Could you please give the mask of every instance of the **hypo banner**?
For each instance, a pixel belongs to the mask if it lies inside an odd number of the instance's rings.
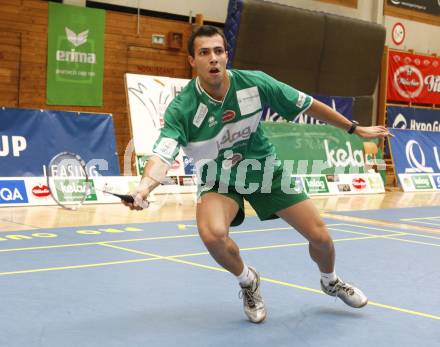
[[[94,174],[106,176],[119,176],[119,165],[116,150],[112,116],[107,114],[95,114],[42,110],[3,108],[0,111],[0,177],[45,176],[45,167],[53,156],[60,152],[67,151],[79,154],[88,164]]]
[[[349,119],[352,119],[353,99],[352,97],[328,96],[317,95],[313,95],[314,98],[326,104],[335,110],[342,114]],[[306,112],[297,116],[293,121],[294,123],[305,124],[326,124],[310,116]],[[279,121],[283,119],[281,115],[273,111],[269,108],[265,107],[263,111],[262,118],[263,121]]]
[[[389,138],[392,156],[394,162],[396,174],[408,173],[427,174],[440,173],[440,135],[438,132],[418,131],[409,130],[391,129],[392,134],[396,136]]]
[[[395,106],[387,106],[387,127],[392,128],[427,131],[440,131],[440,110],[423,108]]]
[[[431,56],[418,55],[404,52],[389,50],[387,85],[387,101],[398,101],[429,104],[440,104],[440,58]]]
[[[48,41],[47,78],[47,104],[56,105],[102,106],[102,92],[104,49],[104,32],[105,14],[104,10],[93,9],[76,6],[63,5],[49,2]]]

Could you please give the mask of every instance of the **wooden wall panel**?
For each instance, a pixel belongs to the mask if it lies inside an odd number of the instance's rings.
[[[45,104],[46,94],[48,2],[39,0],[12,0],[0,6],[0,86],[0,106],[93,112],[113,114],[118,152],[122,171],[123,155],[130,140],[130,133],[125,91],[124,74],[128,72],[133,73],[158,75],[182,78],[191,78],[191,70],[187,60],[186,43],[193,27],[187,23],[150,17],[141,16],[139,23],[136,15],[107,11],[106,15],[105,32],[103,96],[103,107],[55,106]],[[184,46],[179,50],[168,49],[168,42],[160,46],[152,45],[152,34],[159,34],[167,37],[168,32],[182,32]]]
[[[0,106],[4,104],[18,106],[19,100],[19,86],[20,64],[21,38],[21,34],[18,32],[11,32],[5,31],[0,33]]]

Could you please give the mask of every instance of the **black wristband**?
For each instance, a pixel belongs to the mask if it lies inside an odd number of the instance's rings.
[[[353,134],[355,130],[359,124],[357,121],[353,120],[350,122],[352,122],[352,126],[349,128],[347,132],[350,134]]]

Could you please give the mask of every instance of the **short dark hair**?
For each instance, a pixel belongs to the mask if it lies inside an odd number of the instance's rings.
[[[223,38],[224,46],[225,50],[227,50],[227,41],[223,32],[218,28],[213,26],[207,25],[202,25],[192,33],[188,41],[188,52],[193,58],[195,53],[194,50],[194,42],[197,37],[203,37],[201,36],[210,37],[217,35],[219,35]]]

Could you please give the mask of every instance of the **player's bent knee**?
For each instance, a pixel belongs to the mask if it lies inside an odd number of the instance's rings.
[[[313,230],[312,237],[310,237],[309,241],[313,246],[321,248],[325,248],[333,245],[333,241],[326,227],[325,226],[323,227],[317,227],[314,231]]]
[[[210,246],[208,245],[213,245],[220,244],[225,242],[228,236],[228,228],[219,225],[215,226],[211,225],[199,225],[198,227],[200,236],[205,245]]]

